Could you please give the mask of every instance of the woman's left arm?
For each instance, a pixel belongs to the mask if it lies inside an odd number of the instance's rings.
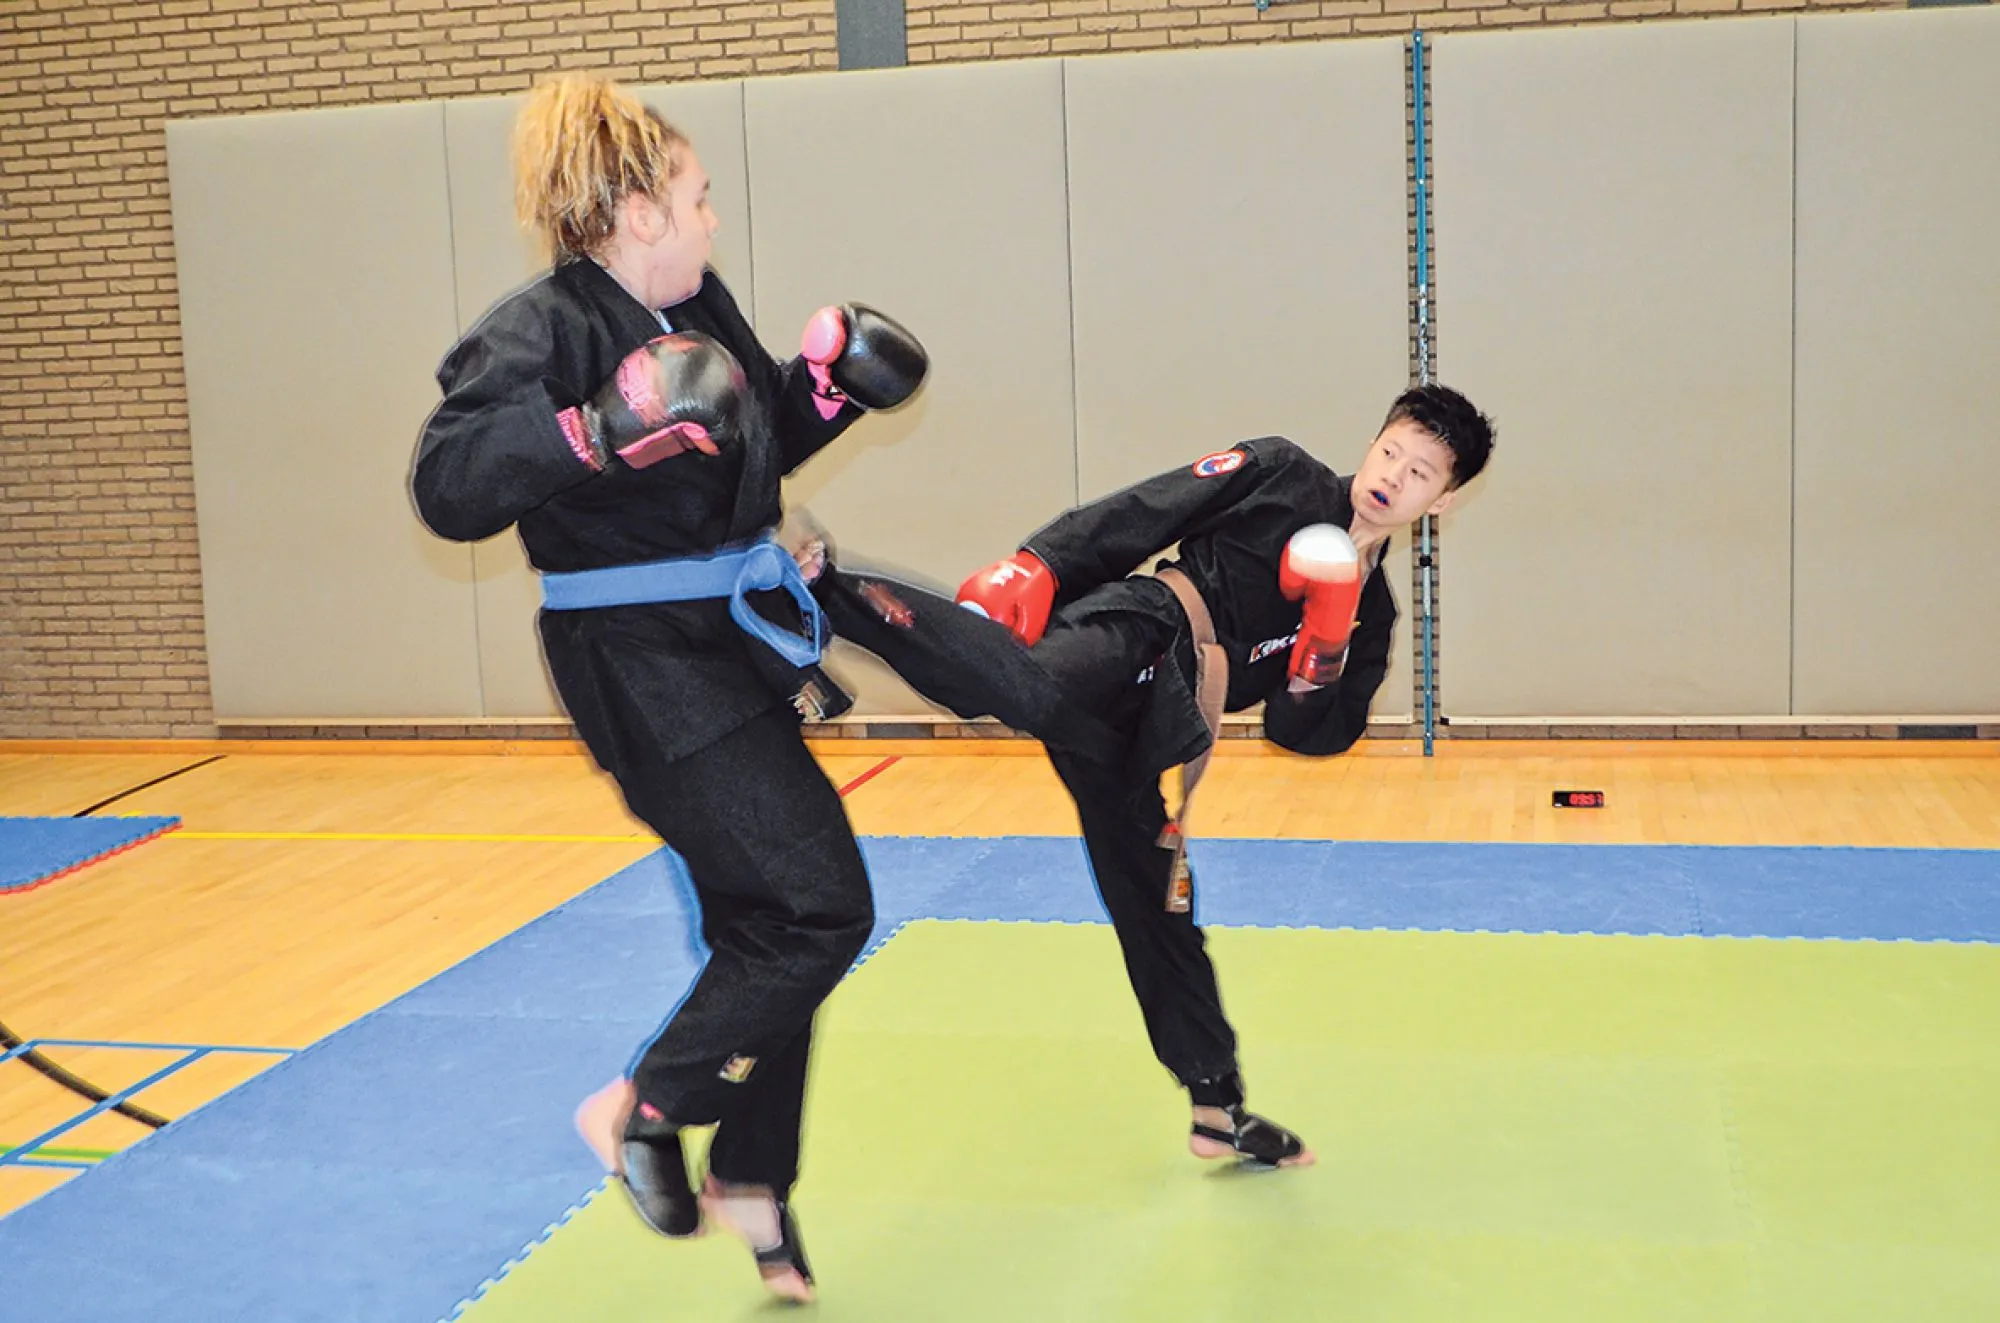
[[[800,355],[779,363],[763,346],[721,278],[710,269],[696,298],[718,325],[718,338],[737,356],[760,406],[765,410],[782,456],[784,472],[790,473],[838,437],[865,411],[851,401],[842,401],[829,417],[823,413],[808,362]]]

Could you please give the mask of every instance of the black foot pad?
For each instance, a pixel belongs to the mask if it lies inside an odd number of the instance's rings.
[[[1229,1131],[1200,1124],[1193,1125],[1193,1134],[1231,1146],[1247,1165],[1273,1168],[1305,1151],[1301,1138],[1282,1126],[1247,1111],[1239,1104],[1226,1109],[1233,1123]]]
[[[654,1230],[665,1237],[682,1238],[693,1236],[701,1230],[701,1209],[690,1184],[678,1130],[657,1129],[653,1124],[642,1123],[628,1126],[621,1149],[624,1186],[637,1213]]]

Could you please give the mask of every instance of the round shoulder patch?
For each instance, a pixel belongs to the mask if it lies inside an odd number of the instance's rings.
[[[1246,457],[1243,451],[1234,449],[1225,451],[1212,453],[1203,457],[1192,466],[1195,476],[1205,478],[1224,475],[1234,471],[1242,465]]]

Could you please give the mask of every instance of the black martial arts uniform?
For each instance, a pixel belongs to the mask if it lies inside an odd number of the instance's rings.
[[[1320,756],[1344,752],[1360,735],[1384,675],[1397,608],[1380,564],[1365,580],[1343,675],[1334,683],[1305,693],[1288,692],[1288,661],[1303,609],[1279,591],[1279,560],[1290,536],[1309,524],[1351,525],[1350,482],[1283,437],[1253,440],[1066,513],[1023,544],[1053,570],[1059,591],[1046,634],[1033,649],[1023,649],[1006,630],[923,591],[848,569],[827,574],[816,589],[838,633],[883,658],[921,693],[966,717],[995,714],[1042,740],[1076,804],[1098,889],[1117,933],[1155,1052],[1201,1106],[1227,1107],[1242,1102],[1234,1039],[1192,907],[1171,904],[1175,851],[1160,844],[1168,819],[1158,777],[1208,749],[1211,737],[1196,703],[1194,646],[1189,619],[1173,592],[1157,578],[1129,576],[1165,548],[1180,544],[1175,567],[1188,576],[1206,606],[1228,663],[1227,711],[1263,704],[1263,735],[1285,749]],[[1071,715],[1081,709],[1118,731],[1120,747],[1108,760],[1076,735]],[[1024,656],[1063,703],[1037,715],[1017,696]],[[886,590],[903,606],[900,620],[872,607]],[[1001,691],[1029,725],[995,711]],[[1006,658],[1007,672],[997,681],[992,658]]]
[[[861,951],[873,926],[872,894],[839,797],[804,746],[794,701],[809,677],[734,623],[726,598],[541,613],[543,653],[560,696],[596,761],[616,780],[630,808],[687,862],[711,956],[684,1002],[640,1055],[632,1072],[639,1102],[676,1126],[720,1122],[709,1156],[717,1178],[785,1191],[796,1181],[801,1109],[814,1012]],[[628,354],[663,333],[663,323],[592,260],[569,261],[496,305],[446,356],[437,372],[444,399],[424,426],[411,481],[418,512],[434,532],[468,542],[517,526],[530,563],[540,572],[575,572],[707,553],[754,538],[780,521],[780,479],[839,435],[860,411],[848,403],[829,421],[818,413],[804,362],[774,363],[712,271],[694,297],[663,312],[666,328],[710,334],[743,365],[751,396],[744,436],[723,438],[719,456],[690,451],[641,469],[591,470],[571,449],[556,414],[591,397]],[[780,592],[752,594],[758,613],[798,631],[798,609]]]

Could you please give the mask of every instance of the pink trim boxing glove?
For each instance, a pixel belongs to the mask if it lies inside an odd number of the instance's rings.
[[[572,451],[589,467],[601,471],[611,466],[613,455],[626,467],[643,468],[690,450],[718,456],[721,438],[738,433],[747,398],[747,384],[740,366],[726,348],[707,335],[689,332],[658,337],[626,356],[589,402],[558,413],[557,420]]]
[[[831,368],[845,350],[847,342],[847,321],[841,308],[829,306],[820,309],[809,319],[802,337],[801,352],[814,383],[814,404],[822,419],[831,420],[847,400],[833,381]]]

